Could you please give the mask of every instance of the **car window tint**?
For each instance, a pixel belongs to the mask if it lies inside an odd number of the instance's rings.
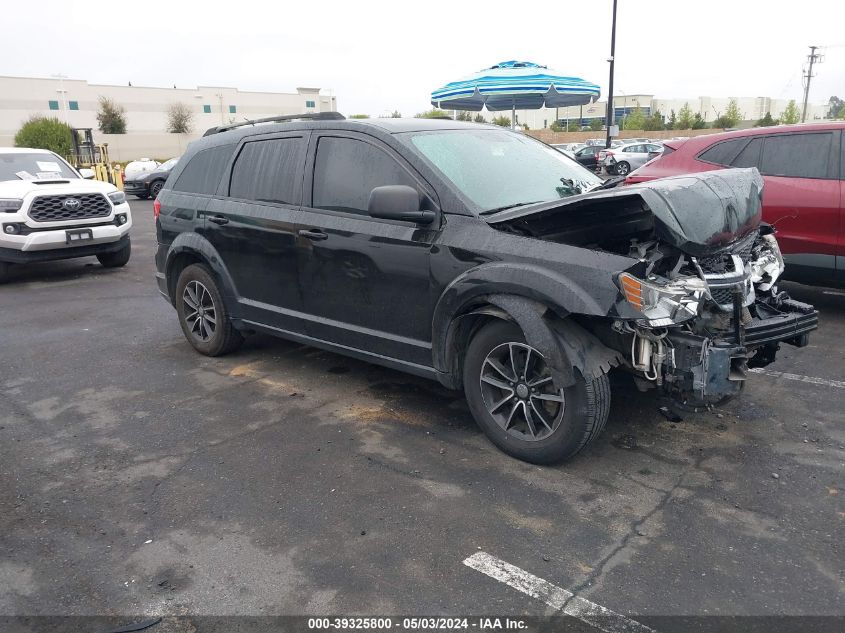
[[[717,143],[698,155],[698,159],[708,162],[724,166],[731,165],[733,160],[748,141],[748,137],[743,137]]]
[[[212,195],[216,192],[226,166],[231,156],[234,145],[230,144],[201,150],[190,159],[174,184],[173,189],[179,191]]]
[[[305,145],[301,137],[269,139],[246,143],[236,159],[232,172],[229,196],[257,201],[296,204],[300,202],[296,194],[296,173],[304,158]]]
[[[766,137],[763,147],[760,169],[762,174],[792,177],[815,178],[828,178],[828,167],[831,145],[833,137],[833,133],[816,133],[814,134],[797,134],[775,135]]]
[[[763,138],[759,137],[751,140],[742,150],[730,164],[730,166],[744,168],[759,167],[760,153],[763,143]]]
[[[366,214],[370,193],[375,187],[390,185],[405,185],[417,188],[416,182],[395,160],[384,151],[367,142],[348,138],[322,137],[319,142],[315,162],[313,186],[313,207],[317,208]]]

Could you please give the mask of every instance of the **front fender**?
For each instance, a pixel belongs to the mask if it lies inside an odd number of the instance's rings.
[[[536,301],[552,310],[561,317],[571,313],[599,316],[605,316],[607,312],[585,289],[567,277],[537,265],[491,262],[471,269],[456,277],[442,293],[434,309],[432,326],[433,364],[437,371],[451,373],[454,369],[451,363],[450,340],[450,330],[457,317],[470,311],[478,305],[489,303],[486,298],[493,295],[515,295]]]
[[[224,301],[230,310],[236,304],[237,292],[234,282],[219,253],[209,241],[200,234],[192,232],[179,233],[170,246],[165,262],[164,271],[171,299],[174,295],[176,283],[175,275],[173,275],[174,265],[182,255],[189,255],[200,260],[207,265],[220,283]]]

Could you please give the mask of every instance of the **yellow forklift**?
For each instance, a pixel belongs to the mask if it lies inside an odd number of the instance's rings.
[[[87,168],[93,170],[96,179],[113,184],[122,190],[123,186],[122,174],[119,166],[115,167],[110,163],[108,152],[108,144],[95,144],[93,139],[92,128],[72,128],[72,138],[73,152],[68,158],[69,162],[77,169]]]

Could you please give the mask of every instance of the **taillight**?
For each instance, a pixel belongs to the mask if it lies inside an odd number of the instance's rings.
[[[156,219],[160,216],[161,204],[157,197],[153,203],[154,218]]]

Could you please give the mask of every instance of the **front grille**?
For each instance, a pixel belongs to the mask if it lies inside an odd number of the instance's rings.
[[[732,255],[738,255],[744,263],[748,262],[751,258],[754,245],[759,235],[759,231],[755,230],[748,235],[737,242],[727,251],[714,255],[702,257],[698,261],[703,271],[708,274],[723,274],[730,269],[732,262]]]
[[[51,222],[95,218],[108,216],[112,209],[110,202],[103,194],[95,193],[71,194],[39,196],[35,198],[29,211],[29,215],[35,222]],[[64,202],[69,199],[74,199],[78,201],[79,205],[70,205],[69,209]]]
[[[717,288],[711,288],[711,296],[716,303],[720,305],[733,304],[732,287],[719,287]]]

